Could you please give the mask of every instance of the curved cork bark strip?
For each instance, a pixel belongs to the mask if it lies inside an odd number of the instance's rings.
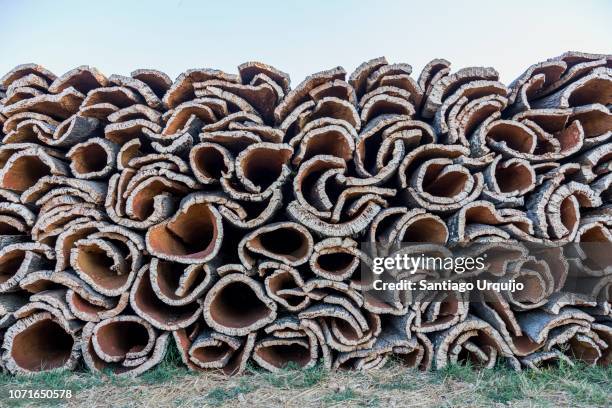
[[[145,247],[142,237],[123,227],[99,223],[90,223],[88,226],[80,225],[80,231],[68,228],[64,237],[58,238],[56,249],[61,247],[63,252],[70,251],[70,264],[79,277],[89,284],[96,291],[107,296],[118,296],[127,291],[134,280],[137,272],[144,262],[142,254]]]
[[[170,112],[173,112],[166,122],[166,124],[161,133],[163,137],[170,137],[176,134],[188,132],[194,134],[205,125],[217,122],[218,118],[214,111],[206,104],[200,103],[196,100],[182,103]]]
[[[288,74],[271,66],[264,63],[254,61],[250,61],[239,65],[238,70],[241,82],[244,84],[256,84],[257,80],[263,75],[264,75],[276,83],[282,90],[284,94],[288,93],[290,89],[290,78]]]
[[[531,225],[526,215],[520,211],[505,213],[500,210],[496,209],[494,205],[489,202],[479,200],[465,205],[451,217],[447,221],[450,233],[449,242],[454,243],[466,243],[478,239],[485,239],[498,241],[511,239],[511,234],[501,227],[511,224],[522,230],[528,230]]]
[[[234,202],[228,201],[217,208],[224,219],[236,227],[242,229],[247,229],[258,228],[271,219],[283,205],[281,190],[274,190],[271,196],[266,201],[246,202]]]
[[[548,87],[559,80],[567,68],[567,64],[563,61],[548,60],[544,62],[536,63],[531,66],[522,74],[509,85],[511,92],[509,96],[510,105],[514,103],[519,93],[530,80],[537,76],[541,76],[543,79],[542,87]]]
[[[301,312],[298,316],[301,319],[316,319],[320,326],[326,342],[329,347],[340,352],[349,352],[360,349],[372,347],[381,331],[381,321],[378,315],[361,310],[345,297],[333,295],[329,295],[325,297],[324,301]]]
[[[365,62],[358,66],[355,70],[350,76],[348,81],[350,85],[354,88],[356,93],[359,98],[366,92],[367,82],[368,77],[375,71],[382,67],[389,65],[385,57],[380,57]]]
[[[177,213],[168,220],[149,228],[146,234],[146,242],[148,251],[153,255],[162,259],[188,264],[203,263],[208,261],[215,257],[219,250],[223,239],[223,227],[220,215],[216,208],[208,203],[205,196],[197,194],[191,194],[183,199]]]
[[[146,171],[137,171],[131,168],[127,168],[119,174],[115,174],[110,178],[106,197],[105,208],[108,215],[115,223],[130,228],[145,229],[170,217],[173,213],[176,207],[174,195],[180,196],[186,194],[190,188],[198,186],[190,177],[169,170],[151,168]]]
[[[289,167],[287,165],[294,150],[288,144],[277,144],[262,142],[263,143],[252,144],[245,149],[236,157],[235,166],[236,176],[247,192],[255,194],[264,194],[266,190],[279,188],[285,181],[290,173]]]
[[[409,338],[403,333],[391,326],[384,329],[374,344],[371,348],[338,353],[337,357],[333,364],[334,368],[357,370],[366,370],[382,368],[389,359],[395,357],[404,364],[415,368],[422,364],[425,356],[425,350],[419,344],[416,337]]]
[[[94,304],[91,297],[83,296],[77,291],[70,288],[66,293],[66,301],[71,312],[79,319],[85,322],[98,322],[102,320],[114,317],[123,312],[127,307],[129,303],[129,293],[125,292],[118,297],[111,299],[109,306],[101,306]]]
[[[64,271],[58,272],[46,270],[33,272],[28,275],[20,281],[19,286],[23,289],[31,293],[37,293],[53,289],[59,286],[70,289],[89,302],[93,305],[101,307],[110,308],[114,305],[111,299],[93,290],[88,284],[73,273]],[[70,306],[70,301],[67,305]]]
[[[96,118],[86,117],[76,114],[61,122],[55,129],[51,138],[39,134],[39,139],[48,145],[53,146],[68,147],[88,139],[97,133],[99,122]]]
[[[29,63],[30,64],[22,64],[17,66],[12,69],[1,78],[0,79],[0,83],[5,90],[14,82],[20,79],[29,75],[34,75],[42,78],[49,83],[53,82],[57,77],[56,75],[42,66],[41,65]]]
[[[346,127],[337,125],[328,125],[314,128],[297,136],[290,142],[297,144],[299,139],[299,145],[296,146],[296,153],[293,158],[292,163],[297,166],[304,161],[309,159],[317,155],[327,155],[341,158],[346,161],[351,161],[355,147],[354,139],[356,139],[356,135],[354,136],[348,131]]]
[[[303,310],[311,303],[312,299],[305,290],[305,284],[303,279],[298,270],[282,263],[269,261],[259,263],[259,275],[265,276],[264,285],[267,295],[280,306],[288,311],[295,312]]]
[[[66,119],[77,112],[81,104],[84,100],[85,96],[73,88],[68,88],[57,94],[44,94],[27,99],[5,107],[3,110],[3,114],[8,117],[23,112],[30,112],[37,113],[49,116],[57,120],[62,120]]]
[[[490,67],[468,67],[460,70],[452,74],[444,76],[434,83],[424,103],[421,114],[424,118],[433,118],[437,110],[441,107],[444,100],[460,87],[465,84],[473,81],[482,80],[489,80],[494,81],[498,80],[498,74],[496,70]]]
[[[5,97],[10,98],[11,91],[15,91],[20,88],[29,88],[43,92],[48,92],[49,85],[49,81],[42,77],[35,74],[28,74],[14,81],[6,88],[5,93]],[[7,99],[5,102],[6,105],[11,104]]]
[[[85,142],[79,143],[71,148],[66,155],[70,160],[70,168],[73,175],[78,178],[85,179],[100,179],[108,177],[116,167],[116,159],[119,148],[117,145],[105,139],[97,138],[91,138]]]
[[[588,75],[581,78],[552,94],[532,102],[533,108],[564,108],[599,103],[606,105],[611,103],[610,91],[612,88],[612,69],[601,67],[595,69]]]
[[[38,96],[45,94],[40,90],[30,86],[24,86],[22,87],[10,87],[7,91],[6,97],[3,99],[5,107],[21,101]]]
[[[106,119],[111,123],[123,122],[135,119],[142,119],[147,120],[159,125],[161,122],[161,113],[145,105],[141,104],[136,104],[120,109],[109,115]]]
[[[183,102],[193,99],[195,96],[193,84],[197,82],[202,82],[213,79],[216,79],[233,83],[237,83],[239,79],[237,75],[228,74],[222,71],[211,69],[190,69],[180,74],[165,94],[163,98],[164,104],[170,108],[175,108]]]
[[[7,370],[14,374],[28,375],[43,371],[64,370],[71,370],[75,368],[80,356],[80,339],[69,327],[65,320],[59,320],[49,312],[42,312],[33,314],[18,320],[15,324],[8,328],[4,336],[2,347],[4,351],[2,359]]]
[[[606,346],[602,346],[602,355],[596,364],[606,367],[612,363],[612,327],[608,324],[609,325],[598,323],[592,323],[591,327],[594,332],[598,335],[601,340],[605,342]]]
[[[279,222],[266,225],[244,236],[238,245],[238,253],[241,261],[245,267],[251,268],[255,265],[256,259],[259,256],[279,261],[291,266],[297,266],[307,262],[313,250],[314,241],[309,231],[304,227],[296,223],[288,222]]]
[[[315,366],[318,360],[318,341],[316,336],[312,331],[303,329],[295,318],[289,318],[287,319],[280,319],[265,329],[267,333],[271,334],[257,341],[253,351],[253,360],[262,367],[272,372],[277,372],[291,364],[296,365],[304,370]]]
[[[562,184],[564,176],[560,174],[557,178],[545,181],[528,200],[526,205],[528,210],[527,214],[534,222],[536,234],[547,239],[557,239],[572,240],[576,233],[580,222],[580,206],[595,207],[601,205],[601,198],[585,184],[573,182]]]
[[[244,371],[251,356],[257,334],[252,333],[244,337],[229,336],[203,328],[203,322],[196,322],[190,327],[173,331],[173,335],[183,361],[190,369],[199,371],[213,369],[217,369],[226,376],[239,375]]]
[[[36,219],[36,215],[24,205],[14,202],[3,202],[1,193],[0,195],[0,235],[20,235],[31,231]]]
[[[276,303],[266,296],[263,286],[255,280],[241,274],[234,273],[222,277],[208,292],[203,303],[203,313],[206,323],[215,330],[221,333],[232,336],[243,336],[262,328],[275,320],[277,307]]]
[[[450,73],[450,67],[451,63],[445,59],[433,59],[425,65],[420,74],[417,83],[427,98],[431,92],[432,86],[442,78]]]
[[[68,197],[81,202],[89,203],[95,206],[104,202],[104,197],[106,193],[106,184],[101,182],[82,180],[60,176],[44,176],[37,181],[34,185],[21,194],[21,201],[26,204],[32,204],[40,207],[42,213],[58,203],[58,200],[64,200]]]
[[[536,178],[535,171],[528,161],[522,159],[514,158],[503,160],[502,156],[497,156],[483,172],[486,185],[484,195],[490,200],[497,203],[504,203],[508,202],[511,206],[515,203],[521,205],[523,201],[521,197],[535,188]],[[513,198],[521,199],[519,201],[511,200]]]
[[[324,236],[332,237],[354,236],[364,232],[367,227],[377,214],[381,211],[383,207],[373,201],[367,202],[363,209],[351,219],[345,222],[335,223],[330,223],[323,220],[313,214],[306,208],[296,201],[291,201],[287,207],[288,216],[292,219],[306,226],[316,232]]]
[[[132,139],[139,138],[147,139],[150,135],[148,132],[152,134],[156,134],[161,132],[161,126],[148,120],[142,119],[133,119],[124,122],[112,123],[108,125],[104,128],[104,132],[105,138],[115,143],[122,145]]]
[[[19,289],[19,282],[29,274],[38,270],[46,269],[52,264],[51,262],[55,257],[55,255],[50,247],[46,245],[32,242],[30,243],[13,243],[0,241],[2,245],[0,249],[0,293],[12,292]]]
[[[108,83],[108,79],[94,67],[83,65],[67,72],[53,81],[49,88],[49,93],[59,93],[68,88],[72,87],[83,94],[86,94],[93,89],[106,86]]]
[[[573,307],[565,307],[560,310],[558,314],[553,314],[543,310],[538,309],[522,314],[517,314],[516,319],[522,331],[528,336],[531,341],[541,344],[548,340],[550,335],[554,335],[553,329],[570,325],[578,325],[587,328],[594,319],[593,317]]]
[[[239,110],[250,111],[250,109],[244,109],[238,101],[237,97],[246,102],[245,106],[250,106],[265,122],[269,124],[273,123],[273,113],[278,101],[283,93],[273,81],[269,82],[261,81],[256,85],[236,84],[218,80],[210,80],[203,82],[194,83],[194,87],[196,96],[227,95],[224,99],[240,108]],[[218,95],[219,90],[225,93]],[[234,98],[230,98],[229,95],[234,95]]]
[[[143,373],[160,363],[165,354],[169,338],[169,333],[159,333],[144,320],[136,316],[125,315],[115,317],[96,323],[88,323],[83,329],[82,350],[83,358],[87,366],[91,371],[99,373],[104,372],[111,372],[115,375],[133,377]]]
[[[371,224],[368,233],[368,240],[372,248],[381,249],[386,248],[405,242],[415,242],[445,244],[449,237],[449,233],[446,223],[438,216],[428,213],[422,209],[413,209],[409,210],[405,207],[391,207],[381,211],[374,219]]]
[[[217,277],[217,274],[209,264],[194,264],[185,266],[153,258],[149,266],[151,286],[159,299],[164,302],[172,306],[182,306],[194,302],[203,296],[213,284]]]
[[[602,349],[607,349],[607,343],[598,336],[597,333],[581,325],[566,325],[568,326],[558,328],[551,330],[545,349],[547,351],[558,350],[575,361],[579,361],[592,366],[596,365],[602,356]]]
[[[449,291],[440,291],[431,294],[430,299],[418,301],[414,306],[415,312],[415,317],[412,326],[412,331],[420,333],[427,333],[438,332],[456,326],[467,319],[469,306],[468,299],[461,293],[457,293]]]
[[[412,120],[407,116],[395,115],[382,115],[372,120],[362,129],[357,142],[355,158],[356,171],[359,175],[366,178],[372,178],[376,180],[385,181],[396,173],[400,161],[404,158],[406,150],[412,149],[423,143],[434,142],[436,138],[434,130],[424,122]],[[351,183],[358,184],[359,180],[351,180]]]
[[[523,284],[525,288],[517,293],[506,291],[503,294],[515,311],[520,311],[531,310],[542,306],[547,303],[548,299],[553,293],[555,286],[555,281],[549,264],[544,260],[539,260],[532,256],[509,263],[504,279],[508,280],[512,279]]]
[[[299,105],[307,100],[309,92],[315,88],[327,82],[331,82],[338,79],[343,80],[346,74],[345,70],[339,66],[335,68],[310,75],[294,89],[288,93],[282,103],[275,108],[274,115],[277,125],[284,121],[289,114]]]
[[[479,161],[470,158],[468,149],[461,146],[431,145],[424,145],[415,149],[402,160],[398,172],[401,187],[405,189],[402,193],[409,202],[433,212],[447,213],[458,209],[475,200],[481,193],[484,187],[484,179],[481,173],[473,173],[473,169],[481,167],[487,163],[488,159]]]
[[[349,238],[328,238],[317,243],[313,248],[313,252],[309,260],[309,266],[313,273],[321,278],[338,281],[342,281],[350,279],[360,266],[361,259],[366,255],[358,248],[357,242]]]
[[[345,80],[334,80],[333,81],[322,84],[310,91],[309,94],[313,101],[317,102],[326,97],[333,97],[347,101],[352,105],[357,106],[357,99],[355,91]]]
[[[142,102],[142,98],[136,93],[127,87],[119,86],[108,86],[110,87],[97,88],[88,93],[86,98],[82,101],[81,109],[103,104],[109,104],[118,109],[125,108],[135,104],[138,104]]]
[[[610,148],[612,148],[612,143],[606,143],[589,150],[575,159],[580,165],[580,169],[576,178],[579,181],[589,183],[593,183],[599,177],[609,172],[606,168],[610,159]]]
[[[160,71],[152,69],[138,69],[131,72],[131,76],[136,79],[139,80],[148,85],[151,90],[161,99],[167,91],[172,85],[172,80],[164,73]]]
[[[50,155],[48,151],[41,147],[26,147],[26,148],[15,151],[0,170],[0,187],[20,192],[24,192],[31,187],[44,176],[51,175],[64,176],[69,174],[69,168],[64,162]]]
[[[361,127],[361,123],[359,115],[355,106],[348,101],[340,99],[336,97],[324,97],[316,102],[311,113],[309,114],[301,121],[300,126],[304,126],[308,122],[318,119],[325,118],[330,118],[344,121],[350,124],[357,132]]]
[[[344,174],[347,168],[347,163],[343,160],[334,156],[318,155],[301,164],[293,181],[293,190],[299,205],[303,207],[316,216],[326,219],[330,218],[333,205],[330,196],[338,195],[342,187],[339,185],[338,176]]]
[[[569,111],[559,111],[547,112],[541,111],[529,111],[519,117],[521,121],[513,120],[494,120],[496,116],[492,116],[484,122],[471,136],[470,145],[472,152],[477,155],[482,155],[494,150],[506,156],[522,158],[532,162],[556,161],[576,153],[582,148],[584,141],[584,131],[580,122],[575,120],[566,126]],[[551,134],[537,123],[545,124],[545,121],[557,121],[561,125],[550,128]]]
[[[234,158],[230,151],[220,145],[214,143],[203,142],[192,147],[189,152],[189,159],[190,167],[196,179],[203,184],[214,184],[219,182],[222,177],[230,177],[234,172]]]
[[[108,79],[110,83],[115,85],[124,87],[129,88],[139,93],[149,107],[157,109],[162,108],[162,104],[161,99],[157,95],[146,83],[141,81],[136,78],[113,74]]]
[[[612,113],[603,105],[598,103],[577,107],[572,109],[572,113],[568,120],[571,121],[576,120],[580,121],[584,131],[584,140],[583,149],[588,149],[608,141],[612,136]]]
[[[447,98],[437,112],[434,118],[434,127],[438,133],[442,135],[442,139],[448,144],[459,142],[464,145],[468,145],[467,137],[485,120],[496,112],[500,112],[506,107],[508,90],[504,85],[496,81],[477,80],[463,85]]]
[[[145,265],[139,271],[130,292],[130,306],[138,315],[155,327],[161,330],[170,331],[184,328],[194,323],[200,315],[202,310],[200,306],[199,302],[193,302],[182,305],[171,305],[165,302],[160,299],[159,285],[154,285],[151,280],[150,265]]]
[[[556,351],[542,352],[536,352],[529,355],[520,359],[521,364],[525,367],[529,369],[535,370],[539,370],[543,368],[560,366],[562,364],[566,364],[570,366],[574,366],[572,360],[567,357],[563,354],[555,350]]]
[[[382,94],[371,97],[363,106],[360,117],[362,123],[366,123],[377,116],[385,114],[389,114],[404,115],[410,117],[415,114],[414,106],[410,102],[398,97]]]
[[[214,331],[207,330],[203,330],[196,337],[188,351],[190,361],[198,367],[204,369],[222,369],[226,367],[233,356],[243,345],[243,339],[238,338],[221,334]]]
[[[435,347],[434,363],[437,369],[441,369],[450,364],[469,360],[473,364],[486,368],[493,368],[498,360],[504,358],[513,369],[520,370],[520,364],[500,334],[490,325],[484,321],[471,315],[464,321],[444,331],[432,335],[432,341]]]
[[[48,116],[30,112],[22,112],[12,116],[3,123],[2,128],[2,132],[7,135],[2,139],[3,144],[16,143],[36,143],[46,137],[50,137],[54,134],[55,128],[61,123]]]

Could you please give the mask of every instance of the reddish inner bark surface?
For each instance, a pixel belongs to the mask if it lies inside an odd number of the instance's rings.
[[[69,360],[74,341],[72,337],[57,323],[48,319],[44,319],[33,324],[14,337],[11,353],[12,357],[21,368],[32,371],[38,371],[47,370],[63,366]]]
[[[105,353],[115,357],[123,357],[129,352],[138,352],[143,350],[146,346],[149,340],[149,336],[145,327],[140,323],[133,321],[115,321],[99,328],[97,332],[97,339],[101,348]]]
[[[269,315],[271,311],[257,296],[249,285],[238,281],[229,283],[220,290],[210,305],[210,314],[214,321],[223,326],[231,328],[243,328],[253,324]]]

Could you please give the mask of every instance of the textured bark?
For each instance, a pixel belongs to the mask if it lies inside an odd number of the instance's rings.
[[[409,64],[377,58],[363,63],[349,76],[341,66],[315,73],[292,88],[289,75],[270,65],[251,61],[240,65],[236,74],[205,68],[186,70],[173,81],[163,72],[143,67],[128,75],[108,75],[84,64],[59,76],[36,64],[19,65],[0,79],[0,338],[3,350],[0,366],[16,374],[76,367],[81,357],[89,370],[134,376],[160,363],[172,336],[184,363],[192,370],[216,370],[228,376],[242,373],[250,361],[272,372],[291,364],[353,370],[381,369],[390,358],[422,370],[467,362],[486,369],[501,361],[516,369],[537,369],[562,362],[610,365],[612,349],[612,278],[609,259],[612,232],[612,124],[611,106],[612,56],[570,52],[530,66],[509,86],[499,82],[497,71],[489,66],[453,69],[446,59],[432,59],[416,77]],[[448,271],[390,272],[391,277],[416,282],[423,279],[456,280],[484,276],[525,285],[521,292],[485,290],[480,300],[450,291],[411,295],[398,291],[383,297],[371,292],[373,279],[366,274],[380,257],[429,254],[443,257],[466,252],[486,258],[486,270],[458,275]],[[546,248],[540,253],[529,252],[524,244]]]

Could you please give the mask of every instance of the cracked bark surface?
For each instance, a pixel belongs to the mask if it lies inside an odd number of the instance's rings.
[[[207,68],[189,69],[173,80],[161,71],[142,67],[126,75],[107,75],[85,64],[58,76],[37,64],[20,64],[0,79],[0,312],[1,366],[15,375],[75,368],[81,360],[90,370],[135,376],[160,363],[171,340],[177,344],[183,362],[192,370],[218,370],[226,375],[240,374],[250,361],[273,372],[291,363],[304,368],[320,363],[332,369],[380,369],[390,357],[422,370],[466,362],[488,369],[501,361],[515,369],[536,369],[561,362],[609,365],[612,358],[612,277],[607,256],[582,244],[612,244],[612,56],[570,52],[532,65],[511,84],[502,84],[494,67],[454,68],[446,59],[433,59],[417,77],[409,64],[379,58],[366,61],[349,74],[340,66],[316,73],[292,87],[288,73],[254,60],[240,65],[235,74]],[[404,242],[426,245],[417,249],[449,254],[447,247],[478,243],[490,275],[525,283],[521,294],[490,291],[486,302],[471,302],[454,292],[443,292],[411,302],[400,296],[382,300],[368,294],[360,270],[372,266],[372,256],[391,256],[396,246]],[[569,262],[561,249],[534,258],[512,243],[549,245],[577,244]],[[574,294],[559,290],[577,273],[583,274]],[[369,254],[361,244],[375,246],[378,254]]]

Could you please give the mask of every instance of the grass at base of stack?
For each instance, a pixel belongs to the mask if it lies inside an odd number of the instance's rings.
[[[392,361],[384,369],[367,372],[329,371],[319,366],[304,370],[290,367],[277,373],[270,373],[251,366],[243,376],[228,378],[214,372],[191,372],[182,365],[176,349],[171,349],[162,363],[136,379],[93,375],[84,371],[48,373],[30,377],[16,377],[0,373],[0,406],[31,406],[142,407],[146,406],[167,407],[262,407],[267,406],[290,407],[342,407],[346,406],[381,407],[437,407],[478,406],[543,407],[570,406],[583,407],[612,406],[612,396],[609,391],[612,380],[612,367],[563,366],[539,371],[530,370],[517,373],[505,367],[479,371],[463,366],[450,366],[442,371],[425,373],[407,369]],[[10,389],[69,389],[74,392],[71,400],[8,400]]]

